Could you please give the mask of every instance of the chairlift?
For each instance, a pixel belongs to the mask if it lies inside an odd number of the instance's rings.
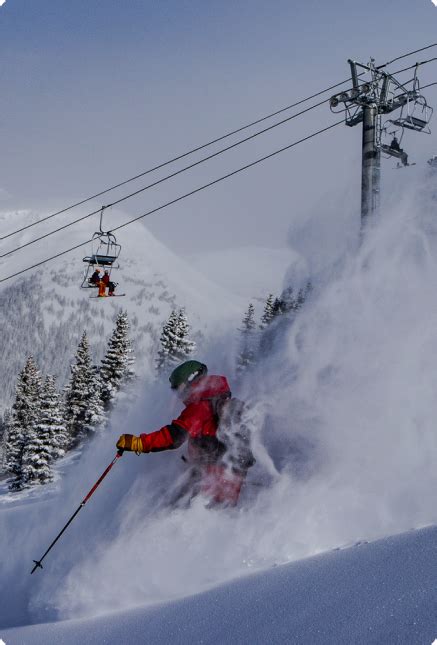
[[[433,110],[427,103],[425,97],[415,92],[407,94],[407,99],[405,105],[402,106],[400,114],[398,118],[391,121],[393,125],[419,132],[430,134],[431,132],[429,125],[432,116]]]
[[[401,168],[405,166],[414,166],[415,164],[408,163],[408,155],[402,147],[401,149],[401,142],[404,135],[404,130],[402,126],[400,136],[398,139],[398,129],[387,132],[387,128],[384,128],[385,131],[391,138],[390,144],[381,143],[381,151],[383,155],[386,155],[386,160],[393,156],[395,159],[399,159],[400,163],[397,163],[396,168]]]
[[[430,167],[434,169],[437,169],[437,155],[432,156],[427,162]]]
[[[91,254],[83,258],[83,262],[87,265],[85,270],[81,288],[89,289],[90,288],[94,289],[98,288],[98,284],[91,279],[92,275],[97,270],[107,272],[111,280],[111,274],[113,269],[119,269],[118,259],[121,251],[121,246],[117,241],[115,235],[110,231],[103,231],[102,226],[103,211],[107,207],[102,207],[100,214],[100,230],[94,233],[91,242]]]

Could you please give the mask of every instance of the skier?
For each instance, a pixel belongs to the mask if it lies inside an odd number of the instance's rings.
[[[115,290],[116,284],[110,280],[110,278],[109,271],[105,270],[104,275],[102,278],[102,281],[104,284],[108,289],[108,296],[113,296]]]
[[[106,295],[106,285],[102,278],[98,283],[97,285],[99,289],[98,296],[99,297],[105,297]]]
[[[89,283],[95,286],[98,286],[99,282],[101,281],[100,270],[96,268],[89,280]]]
[[[250,449],[248,431],[241,424],[242,402],[231,398],[231,392],[225,376],[207,375],[207,366],[197,360],[189,360],[178,366],[171,374],[169,379],[172,388],[183,402],[185,407],[180,416],[169,424],[154,432],[137,436],[126,434],[121,435],[117,443],[117,448],[138,453],[146,453],[178,448],[188,439],[188,458],[182,457],[191,467],[185,485],[179,492],[175,502],[185,497],[190,500],[198,494],[203,492],[211,501],[211,505],[222,505],[233,506],[237,504],[242,486],[248,470],[255,462],[254,458]],[[232,430],[233,423],[239,425]]]
[[[408,155],[400,146],[400,144],[396,136],[394,136],[392,141],[390,145],[390,148],[399,153],[400,153],[400,157],[401,161],[404,166],[408,166],[409,165],[408,160]]]
[[[107,287],[110,281],[109,271],[107,270],[105,270],[102,278],[102,282],[104,282],[105,286],[106,287]]]

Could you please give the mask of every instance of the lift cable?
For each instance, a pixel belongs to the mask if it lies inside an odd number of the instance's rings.
[[[326,103],[327,99],[324,100],[259,131],[240,140],[205,157],[166,176],[119,199],[105,206],[107,208],[115,206],[137,195],[195,167],[232,149],[248,141],[285,123]],[[36,243],[72,226],[100,212],[103,208],[99,208],[57,228],[46,233],[0,255],[0,259],[13,254]]]
[[[203,149],[221,141],[251,127],[300,105],[333,89],[350,81],[350,77],[344,80],[285,107],[278,110],[249,123],[188,151],[172,158],[149,169],[134,176],[75,203],[49,215],[35,222],[31,223],[1,237],[0,242],[12,236],[55,217],[105,194],[175,162]]]
[[[298,117],[326,103],[328,99],[325,99],[303,110],[234,143],[226,147],[172,173],[113,202],[104,207],[107,208],[117,205],[184,172],[226,152],[250,140]],[[74,225],[102,211],[101,207],[49,232],[4,253],[0,255],[0,259],[6,257],[15,253]],[[395,75],[417,67],[437,60],[437,57],[423,61],[397,71]],[[34,224],[41,223],[48,218],[44,218]],[[34,225],[30,224],[21,231]],[[6,238],[0,238],[1,241]]]
[[[377,67],[376,69],[381,69],[392,64],[393,63],[397,61],[412,55],[429,49],[437,46],[437,42],[432,44],[424,47],[410,52],[397,57]]]
[[[280,109],[236,129],[219,137],[168,160],[134,176],[70,205],[39,220],[22,227],[5,235],[0,237],[0,242],[12,236],[64,213],[118,188],[190,155],[216,143],[260,123],[297,106],[350,81],[350,77],[344,80],[285,107]],[[437,46],[437,43],[406,53],[378,67],[380,69],[389,65],[398,60],[428,49]]]
[[[307,136],[258,159],[214,180],[178,197],[155,208],[120,225],[111,231],[119,230],[137,221],[163,209],[199,192],[252,167],[304,142],[321,134],[343,123],[343,119],[340,120]],[[34,264],[0,279],[0,283],[4,282],[62,256],[92,242],[92,238],[76,245]]]
[[[432,86],[437,85],[437,82],[433,82],[431,83],[430,83],[422,87],[421,86],[421,90],[425,89]]]
[[[398,70],[395,72],[391,73],[392,76],[402,73],[406,71],[411,70],[429,63],[437,61],[437,57],[433,57],[433,58],[422,61],[417,62],[414,64],[408,67]]]

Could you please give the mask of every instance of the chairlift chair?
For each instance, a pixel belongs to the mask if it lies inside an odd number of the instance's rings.
[[[416,94],[412,96],[408,96],[405,105],[401,107],[401,112],[398,118],[391,121],[393,125],[419,132],[430,134],[431,132],[429,125],[432,116],[433,110],[427,103],[425,97]]]
[[[381,146],[381,150],[383,154],[387,155],[387,158],[392,157],[396,158],[400,160],[402,165],[404,166],[415,165],[408,163],[408,156],[402,148],[393,148],[391,143],[390,145],[383,144]],[[399,163],[397,167],[401,166]]]
[[[101,269],[108,272],[110,277],[113,268],[118,269],[120,264],[116,264],[121,251],[121,245],[117,243],[115,236],[110,230],[106,232],[102,230],[102,219],[104,207],[103,206],[100,216],[100,231],[95,232],[92,238],[91,245],[91,254],[83,258],[83,262],[87,264],[81,286],[81,288],[97,288],[96,284],[90,281],[92,273],[97,269]]]
[[[384,134],[390,136],[390,144],[381,143],[381,152],[388,160],[391,156],[401,161],[403,165],[408,165],[408,156],[405,152],[401,146],[402,141],[404,132],[403,128],[400,128],[400,136],[399,133],[399,126],[395,130],[389,131],[387,125],[383,129]],[[389,121],[387,122],[390,124],[393,122]]]

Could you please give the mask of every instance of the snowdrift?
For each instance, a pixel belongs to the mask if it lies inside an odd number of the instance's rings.
[[[381,644],[397,643],[431,645],[437,636],[437,621],[435,610],[437,595],[435,580],[437,549],[437,527],[431,527],[371,543],[364,543],[255,574],[179,601],[112,614],[89,620],[74,620],[52,624],[35,625],[0,632],[7,645],[63,645],[117,643],[152,643],[156,645],[199,643],[210,645],[221,643],[253,644],[348,645],[352,643]]]

